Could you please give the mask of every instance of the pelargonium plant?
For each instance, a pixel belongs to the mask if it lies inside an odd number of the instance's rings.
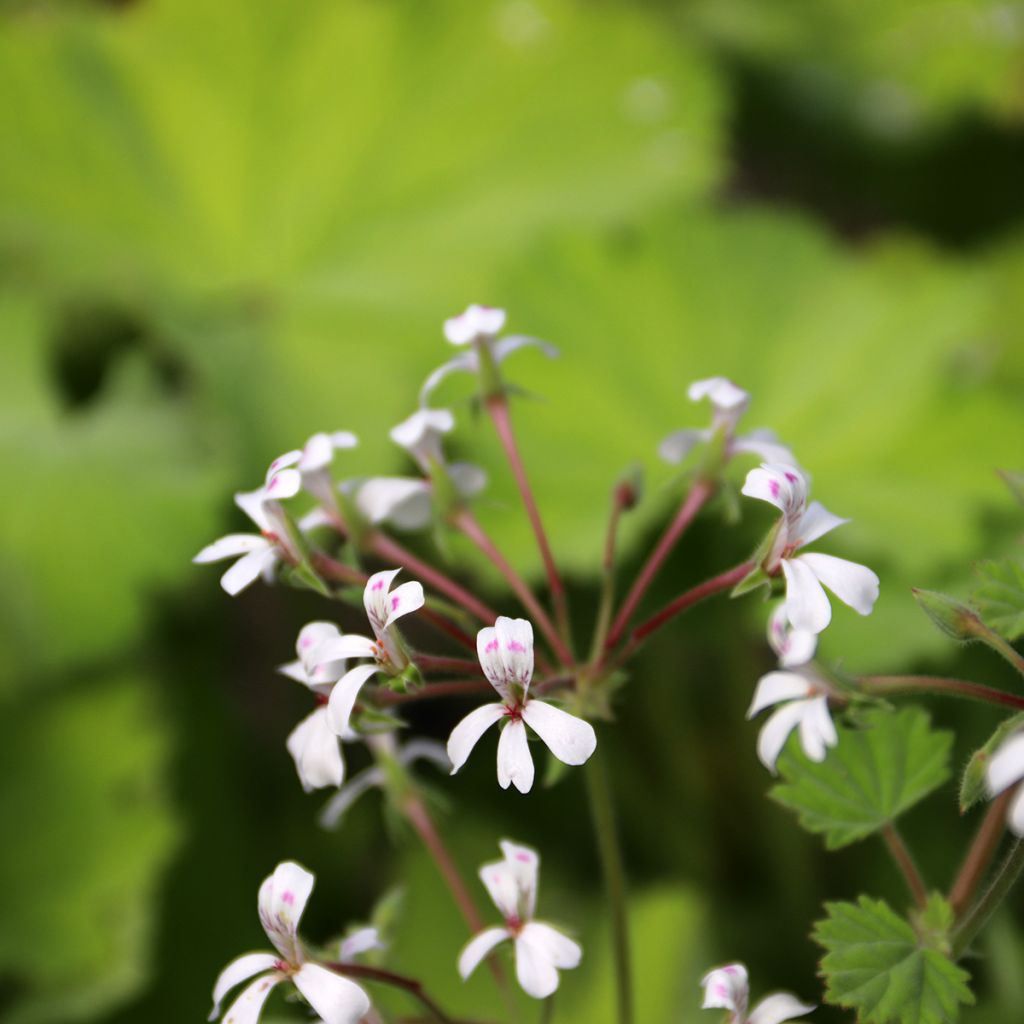
[[[618,532],[623,515],[639,501],[638,488],[626,477],[612,485],[598,609],[587,638],[570,627],[568,594],[514,432],[505,360],[527,345],[557,356],[549,343],[524,335],[501,336],[507,316],[501,309],[472,306],[444,324],[444,336],[459,352],[427,377],[416,408],[390,435],[412,457],[417,476],[337,477],[333,468],[358,441],[348,430],[322,432],[271,462],[261,486],[234,498],[260,532],[228,534],[201,550],[196,563],[234,559],[220,581],[230,596],[260,580],[312,589],[327,601],[360,602],[369,627],[362,633],[346,633],[328,612],[299,631],[295,654],[279,671],[307,689],[313,706],[286,739],[302,789],[329,791],[320,824],[336,829],[360,794],[377,787],[424,842],[467,925],[466,944],[451,950],[451,970],[466,978],[485,961],[506,997],[512,984],[502,958],[511,953],[516,984],[554,1020],[561,973],[579,966],[589,936],[536,918],[540,852],[500,836],[501,860],[483,865],[479,874],[502,922],[487,924],[452,857],[413,766],[425,760],[453,776],[492,730],[497,732],[497,784],[531,799],[536,775],[528,738],[534,734],[556,761],[586,776],[613,940],[619,1024],[635,1020],[623,875],[601,740],[635,652],[697,604],[717,596],[777,595],[766,616],[768,642],[779,664],[753,686],[747,717],[764,716],[753,752],[778,780],[771,795],[832,850],[877,834],[907,886],[906,909],[864,894],[855,902],[829,902],[813,928],[824,986],[810,1003],[779,991],[750,1006],[746,968],[734,961],[705,975],[703,1006],[730,1024],[775,1024],[813,1017],[816,1002],[843,1008],[864,1024],[952,1024],[972,995],[969,962],[977,938],[1024,868],[1024,696],[972,682],[926,676],[852,675],[817,658],[818,638],[832,621],[830,594],[862,615],[872,614],[880,581],[871,568],[816,550],[824,537],[846,522],[810,497],[810,477],[791,450],[767,428],[737,432],[751,395],[723,376],[694,382],[689,399],[711,404],[711,423],[674,431],[659,445],[662,458],[683,468],[686,493],[629,585],[620,589]],[[274,952],[247,953],[227,965],[214,985],[212,1020],[254,1024],[274,989],[288,989],[326,1024],[380,1024],[389,1019],[373,999],[380,986],[399,989],[418,1007],[416,1020],[455,1021],[431,994],[431,981],[387,969],[388,946],[375,928],[358,929],[333,950],[307,945],[297,930],[314,878],[296,863],[284,859],[259,890],[259,917]],[[988,803],[957,875],[946,890],[925,879],[895,822],[948,778],[951,736],[933,728],[924,709],[895,701],[923,694],[965,698],[986,704],[994,714],[992,738],[971,759],[963,775],[960,812]],[[447,460],[443,441],[457,423],[452,411],[431,404],[451,374],[470,374],[508,463],[545,570],[545,588],[537,590],[502,553],[472,509],[487,480],[474,464]],[[738,492],[780,513],[755,552],[652,610],[651,587],[690,526],[718,494]],[[926,590],[914,593],[935,624],[958,641],[981,641],[1024,674],[1024,659],[1012,645],[1024,632],[1024,570],[1014,563],[989,563],[971,605]],[[460,533],[504,577],[509,593],[496,609],[442,564],[410,550],[395,532]],[[465,716],[452,716],[447,744],[407,734],[401,710],[414,701],[475,697],[484,701]],[[415,617],[436,637],[437,649],[420,650],[402,632]],[[365,746],[372,766],[348,778],[344,747]],[[517,1019],[513,999],[480,1009],[480,1020]],[[563,847],[580,842],[578,835],[538,837]],[[693,1020],[697,991],[677,1019]],[[1015,614],[1006,614],[1007,591],[1018,601]],[[222,1014],[221,1003],[244,984]],[[374,964],[357,959],[373,950]]]

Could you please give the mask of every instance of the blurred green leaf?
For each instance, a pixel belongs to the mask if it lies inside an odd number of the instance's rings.
[[[4,893],[4,920],[0,935],[0,973],[20,986],[15,1004],[4,1009],[7,1024],[37,1024],[85,1019],[127,997],[145,981],[151,965],[153,923],[150,902],[164,866],[177,843],[177,830],[164,783],[169,739],[144,677],[123,676],[92,680],[70,692],[50,694],[5,716],[5,740],[0,758],[0,818],[8,824],[7,841],[0,845],[0,884]]]
[[[812,762],[791,743],[779,760],[779,770],[784,782],[771,789],[771,797],[798,814],[801,826],[824,835],[827,848],[837,849],[877,831],[894,820],[948,779],[953,733],[933,730],[926,712],[910,706],[895,713],[881,708],[866,715],[866,729],[838,728],[839,742],[822,764]]]
[[[944,936],[930,929],[920,937],[907,922],[895,914],[886,903],[861,896],[857,903],[826,903],[827,917],[816,923],[813,939],[827,951],[820,965],[827,984],[826,998],[830,1003],[856,1010],[861,1024],[954,1024],[959,1018],[961,1004],[975,1002],[968,985],[971,976],[947,957]],[[953,912],[938,895],[932,895],[927,912],[931,925],[945,920],[948,928]]]
[[[972,592],[971,599],[985,624],[1007,640],[1014,641],[1024,635],[1024,565],[1019,560],[1007,558],[1001,561],[984,561],[976,567],[981,581]]]

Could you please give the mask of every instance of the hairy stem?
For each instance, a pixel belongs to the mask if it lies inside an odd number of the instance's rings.
[[[908,888],[918,907],[925,907],[928,898],[926,885],[906,844],[893,824],[889,823],[881,830],[881,835],[894,862],[901,872],[906,882]]]
[[[632,1024],[633,1016],[632,976],[625,872],[619,843],[609,779],[603,758],[598,753],[587,762],[585,772],[593,826],[604,878],[605,893],[608,905],[612,934],[616,987],[618,1024]]]
[[[549,643],[556,656],[566,666],[572,665],[573,661],[571,653],[546,612],[524,580],[519,576],[497,548],[470,511],[464,507],[454,517],[453,524],[467,536],[505,578],[511,588]]]
[[[962,680],[942,677],[908,675],[904,676],[881,676],[861,676],[857,682],[862,690],[869,693],[881,695],[908,693],[929,693],[966,699],[1024,710],[1024,698],[998,689]]]
[[[636,609],[664,562],[699,511],[714,492],[714,483],[701,479],[691,488],[674,517],[648,558],[629,591],[613,623],[605,645],[609,650],[615,647],[624,633]]]
[[[965,856],[963,863],[950,891],[948,899],[957,917],[963,915],[974,896],[997,850],[1004,833],[1006,809],[1013,792],[1012,787],[992,801]]]
[[[568,608],[566,593],[551,550],[516,441],[506,397],[502,392],[487,397],[486,405],[511,468],[539,548],[546,572],[556,617],[563,642],[568,647],[570,643]]]
[[[953,940],[953,951],[955,958],[962,955],[1012,889],[1024,868],[1024,840],[1018,839],[1011,848],[990,886],[954,931]]]

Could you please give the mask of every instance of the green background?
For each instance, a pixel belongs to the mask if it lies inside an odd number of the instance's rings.
[[[585,636],[611,484],[634,461],[647,469],[645,500],[623,531],[627,579],[679,495],[679,482],[654,454],[666,432],[705,420],[684,398],[689,380],[724,372],[754,393],[748,426],[772,425],[813,472],[816,497],[852,521],[829,548],[878,570],[883,594],[870,620],[839,610],[822,649],[852,670],[962,672],[987,683],[1015,685],[993,658],[953,650],[916,609],[909,587],[966,588],[972,561],[1019,545],[1021,516],[994,471],[1024,463],[1024,6],[1017,2],[704,0],[682,3],[341,0],[152,0],[115,4],[4,2],[0,9],[0,439],[7,488],[0,515],[0,821],[0,1016],[13,1024],[201,1020],[215,974],[230,957],[264,942],[254,913],[257,885],[281,858],[296,857],[319,875],[305,928],[319,940],[370,914],[374,900],[401,879],[406,895],[389,964],[424,976],[445,1006],[486,1020],[499,1015],[485,972],[463,987],[453,972],[463,928],[414,840],[382,822],[378,797],[365,798],[335,835],[315,827],[321,796],[303,796],[282,743],[307,703],[275,673],[302,622],[333,612],[312,597],[258,586],[232,602],[190,557],[208,540],[243,525],[230,494],[256,485],[268,460],[318,429],[354,429],[363,443],[337,468],[351,475],[403,470],[385,431],[411,411],[422,376],[450,354],[439,325],[472,300],[508,307],[511,327],[558,344],[557,362],[527,351],[507,365],[531,394],[514,407],[524,452]],[[755,727],[742,720],[755,679],[770,666],[757,600],[704,607],[648,647],[600,740],[618,798],[633,888],[639,1020],[701,1021],[699,974],[724,958],[748,962],[756,996],[779,986],[819,999],[809,930],[822,901],[870,892],[903,907],[901,884],[873,841],[830,857],[764,794],[771,781],[754,759]],[[485,748],[454,781],[435,779],[445,831],[468,873],[507,835],[540,847],[543,913],[575,927],[587,950],[583,968],[564,977],[558,1020],[611,1022],[611,979],[599,881],[578,771],[527,799],[497,790]],[[538,561],[493,436],[454,381],[444,392],[460,416],[453,449],[488,466],[492,481],[479,515],[523,573],[537,579]],[[736,528],[711,509],[661,576],[656,600],[740,560],[770,521],[767,509],[747,507]],[[993,928],[969,1024],[1007,1022],[1024,1006],[1023,941],[1009,913]],[[949,786],[906,823],[930,880],[946,885],[968,833]],[[935,705],[936,720],[959,728],[959,759],[996,724],[990,714]],[[456,543],[456,570],[505,611],[516,608],[487,567]],[[416,728],[442,738],[463,709],[453,704],[415,710]],[[299,1020],[302,1010],[278,1001],[270,1013]]]

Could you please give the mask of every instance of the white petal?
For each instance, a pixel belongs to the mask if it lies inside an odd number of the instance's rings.
[[[534,779],[534,767],[528,744],[526,730],[522,721],[510,721],[502,730],[499,740],[497,755],[498,779],[500,786],[505,790],[513,783],[516,789],[525,794],[531,789]]]
[[[389,612],[388,591],[395,577],[401,572],[401,568],[376,572],[369,577],[364,589],[363,600],[365,610],[374,632],[379,638],[385,627]]]
[[[275,458],[270,464],[266,473],[265,479],[265,483],[269,484],[273,477],[285,468],[295,466],[301,460],[303,453],[301,449],[295,449]]]
[[[267,532],[270,528],[270,523],[264,508],[266,497],[265,491],[262,487],[253,491],[247,492],[239,492],[234,495],[235,504],[257,525],[261,532]]]
[[[556,358],[559,354],[558,349],[544,340],[524,335],[509,335],[494,342],[491,349],[495,362],[499,364],[515,351],[525,347],[537,347],[549,358]]]
[[[683,429],[674,432],[663,439],[658,448],[658,453],[662,460],[673,465],[681,462],[697,444],[707,441],[711,437],[711,432],[707,430]]]
[[[737,437],[732,441],[731,450],[733,454],[747,453],[755,455],[765,462],[783,464],[798,465],[797,461],[790,448],[780,442],[774,432],[766,428],[759,428],[741,437]]]
[[[802,701],[796,701],[782,706],[769,717],[762,728],[758,738],[757,754],[762,764],[774,774],[777,759],[790,734],[797,726],[803,714]]]
[[[386,521],[403,530],[417,530],[429,525],[433,512],[430,485],[426,481],[414,478],[381,477],[368,479],[358,490],[355,501],[358,509],[370,523],[377,524]]]
[[[424,603],[424,593],[422,585],[416,581],[411,581],[403,584],[391,591],[388,596],[388,612],[384,628],[391,626],[398,618],[411,613],[423,607]]]
[[[516,869],[505,859],[485,864],[479,869],[479,876],[492,900],[504,918],[508,921],[515,919],[522,921],[521,894],[520,879]]]
[[[536,922],[531,922],[522,929],[515,941],[515,953],[517,980],[527,994],[538,999],[548,998],[557,988],[559,981],[557,967],[561,965],[572,967],[578,964],[582,952],[579,946],[549,926]]]
[[[446,434],[454,428],[455,422],[453,414],[447,409],[420,408],[405,420],[392,428],[389,435],[396,444],[410,451],[415,450],[429,434]]]
[[[594,729],[588,722],[542,701],[530,699],[526,702],[522,711],[522,718],[540,737],[555,757],[567,765],[581,765],[595,752],[597,739]]]
[[[1007,814],[1007,823],[1010,830],[1020,838],[1024,838],[1024,786],[1021,786],[1011,799]]]
[[[336,828],[345,813],[365,792],[375,787],[383,787],[386,781],[385,774],[381,768],[375,766],[363,770],[351,778],[325,805],[318,819],[321,827],[328,829]]]
[[[499,844],[509,871],[515,882],[517,893],[517,917],[521,920],[531,919],[535,911],[540,857],[536,851],[529,847],[507,840],[502,840]]]
[[[749,393],[736,385],[727,378],[718,376],[693,382],[688,389],[688,396],[690,400],[696,402],[708,397],[715,407],[730,411],[745,408],[750,398]]]
[[[429,374],[421,388],[419,397],[421,405],[425,405],[431,395],[446,377],[455,372],[463,372],[476,373],[478,366],[478,359],[476,351],[465,351],[434,370]]]
[[[534,665],[534,638],[532,624],[526,619],[499,616],[496,620],[494,628],[505,670],[506,681],[518,683],[526,691],[531,679]]]
[[[764,998],[753,1008],[748,1019],[748,1024],[781,1024],[812,1012],[817,1006],[804,1004],[788,993],[773,993]]]
[[[258,973],[271,970],[277,962],[277,955],[269,953],[252,953],[238,957],[226,966],[218,977],[213,990],[213,1007],[209,1019],[214,1020],[220,1013],[220,1004],[229,991]]]
[[[476,640],[478,657],[482,669],[486,677],[502,698],[510,701],[512,697],[508,683],[504,660],[501,655],[499,638],[495,627],[483,627],[478,631]]]
[[[765,463],[758,467],[749,471],[742,489],[744,495],[766,501],[778,508],[790,519],[802,514],[806,500],[807,486],[806,478],[800,469],[788,463]]]
[[[271,566],[275,565],[277,561],[277,556],[274,550],[268,546],[263,549],[256,549],[245,555],[236,562],[221,576],[220,583],[222,587],[229,595],[234,596],[252,583]]]
[[[339,736],[348,736],[351,732],[350,720],[355,703],[361,689],[372,675],[381,670],[376,664],[365,664],[354,667],[336,683],[329,697],[328,710],[330,728]]]
[[[269,549],[270,543],[263,536],[252,534],[230,534],[220,538],[203,548],[192,560],[195,564],[205,564],[233,557],[237,557],[253,551]]]
[[[298,470],[289,468],[278,471],[269,479],[264,489],[266,498],[273,500],[283,500],[298,494],[301,487],[301,475]]]
[[[512,937],[509,931],[502,927],[491,927],[474,936],[466,945],[461,952],[458,959],[458,971],[463,980],[467,979],[479,964],[498,944]]]
[[[343,634],[339,639],[326,641],[323,649],[317,649],[317,655],[323,655],[329,660],[376,657],[377,648],[373,640],[357,634]]]
[[[759,680],[752,702],[747,712],[747,719],[752,718],[766,708],[779,702],[806,697],[811,693],[811,687],[805,677],[797,673],[776,671],[767,674]]]
[[[702,1008],[720,1008],[730,1010],[741,1015],[745,1014],[749,997],[748,974],[743,963],[733,963],[710,971],[703,977],[700,983],[704,988],[704,998]]]
[[[310,656],[315,648],[325,640],[338,638],[341,634],[337,625],[331,622],[323,621],[312,621],[303,626],[298,635],[296,643],[296,653],[306,664],[313,665]]]
[[[1011,785],[1024,778],[1024,731],[1013,735],[1001,744],[989,762],[986,771],[986,781],[990,797],[994,797]]]
[[[295,862],[288,861],[280,863],[274,873],[265,879],[259,891],[258,906],[260,920],[268,937],[288,962],[298,961],[297,928],[314,883],[314,876]]]
[[[278,666],[276,671],[308,687],[313,685],[310,681],[303,663],[299,660],[295,660]]]
[[[828,625],[831,620],[831,608],[827,597],[815,573],[801,558],[796,559],[785,559],[780,563],[786,580],[786,592],[785,607],[787,617],[796,629],[816,634],[822,632]]]
[[[353,981],[314,963],[305,963],[292,979],[297,989],[326,1024],[356,1024],[370,1011],[370,1000],[365,991]]]
[[[743,495],[766,501],[784,512],[788,509],[785,499],[787,493],[780,484],[779,474],[763,465],[750,470],[747,475],[741,491]]]
[[[338,737],[329,726],[327,708],[320,706],[294,728],[286,742],[287,749],[293,758],[305,792],[329,786],[339,787],[344,779],[344,765]]]
[[[810,503],[801,518],[795,529],[793,540],[801,546],[808,545],[836,528],[849,522],[849,519],[837,516],[827,511],[818,501]]]
[[[350,961],[361,954],[374,949],[381,949],[385,948],[377,928],[373,927],[365,927],[356,931],[342,940],[339,949],[339,959],[344,962]]]
[[[572,969],[578,966],[582,957],[582,949],[580,945],[547,923],[541,922],[528,922],[522,930],[521,936],[536,948],[544,950],[551,963],[558,969]]]
[[[398,759],[402,765],[408,765],[418,760],[427,760],[444,771],[450,773],[452,766],[444,745],[432,740],[420,739],[412,739],[399,750]]]
[[[445,321],[444,326],[445,337],[451,344],[460,346],[469,344],[479,337],[493,337],[503,328],[507,315],[503,309],[472,304],[462,313]]]
[[[809,553],[798,556],[797,560],[805,563],[823,584],[829,588],[840,600],[862,615],[870,614],[879,595],[879,578],[873,571],[863,565],[825,554]]]
[[[457,462],[448,465],[448,473],[457,494],[462,498],[470,498],[481,492],[487,486],[487,473],[481,468],[473,464],[464,462]]]
[[[331,433],[330,438],[333,447],[337,450],[351,449],[357,447],[359,443],[357,435],[349,431],[337,431]]]
[[[810,760],[820,763],[825,759],[828,748],[835,746],[838,741],[837,734],[828,707],[827,697],[823,695],[804,702],[804,711],[800,720],[800,737],[804,751]]]
[[[455,774],[462,766],[485,731],[504,716],[506,710],[502,704],[487,704],[472,711],[455,726],[447,742],[447,756],[451,763],[451,774]]]
[[[328,434],[324,432],[320,432],[311,436],[307,441],[302,451],[298,464],[299,471],[308,473],[326,469],[332,462],[334,449]]]
[[[768,642],[778,656],[780,665],[784,668],[791,668],[803,665],[812,659],[816,651],[817,635],[807,631],[794,629],[789,622],[784,601],[775,608],[768,622]]]
[[[222,1024],[255,1024],[272,989],[284,979],[284,975],[277,973],[272,973],[259,978],[247,987],[232,1004],[225,1013]]]

